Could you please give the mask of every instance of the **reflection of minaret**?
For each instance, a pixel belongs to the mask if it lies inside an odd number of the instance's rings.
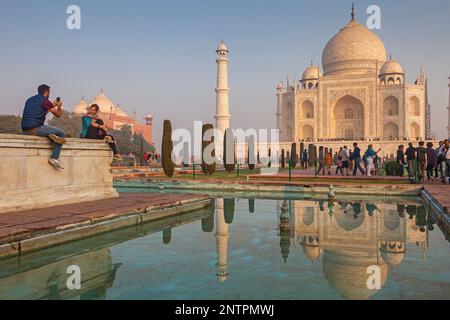
[[[228,275],[228,240],[229,234],[228,229],[228,225],[225,221],[224,210],[224,199],[216,199],[216,231],[217,253],[217,265],[216,263],[217,274],[220,282],[226,282]]]
[[[216,51],[217,53],[217,73],[216,104],[216,113],[215,117],[216,121],[216,129],[219,130],[222,137],[225,131],[230,127],[229,99],[228,74],[228,65],[229,61],[228,56],[229,51],[226,45],[222,42]],[[223,145],[223,139],[216,139],[217,151],[219,153],[219,157],[221,157],[221,148]]]
[[[289,211],[289,207],[286,201],[285,201],[281,209],[280,222],[280,241],[281,253],[285,263],[286,263],[290,252],[290,248],[291,242],[290,240],[291,236],[290,229],[291,215]]]

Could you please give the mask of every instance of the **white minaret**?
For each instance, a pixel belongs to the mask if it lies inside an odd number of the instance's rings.
[[[216,121],[216,129],[220,131],[223,137],[223,135],[226,129],[230,128],[229,98],[228,75],[228,65],[229,61],[228,56],[229,50],[222,40],[222,42],[217,49],[217,57],[216,61],[217,65],[217,81],[216,96],[217,94],[216,103],[216,113],[215,117]],[[222,138],[221,141],[217,141],[221,147],[223,144]]]
[[[283,103],[284,85],[281,81],[277,88],[277,111],[276,115],[277,119],[277,128],[279,131],[279,136],[281,140],[283,136],[282,131],[282,111]]]
[[[448,110],[448,125],[447,130],[448,128],[448,133],[446,138],[449,138],[450,136],[450,77],[448,78],[449,80],[449,103],[447,108]]]
[[[229,229],[228,225],[225,221],[224,208],[224,199],[215,199],[216,227],[216,232],[217,254],[217,260],[216,269],[218,278],[220,282],[226,282],[228,275],[228,247]]]

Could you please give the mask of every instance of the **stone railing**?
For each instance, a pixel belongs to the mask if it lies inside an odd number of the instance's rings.
[[[118,193],[113,187],[113,180],[111,172],[112,153],[108,145],[102,141],[75,139],[69,139],[63,147],[60,160],[66,169],[58,170],[47,163],[51,153],[51,145],[47,138],[18,135],[12,135],[0,134],[0,213],[17,211],[90,201],[117,197]]]

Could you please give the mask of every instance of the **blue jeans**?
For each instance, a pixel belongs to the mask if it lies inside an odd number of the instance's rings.
[[[38,127],[36,132],[36,136],[47,137],[52,134],[62,138],[66,137],[65,136],[64,131],[61,129],[56,127],[43,125],[45,126]],[[59,159],[62,147],[63,146],[52,141],[53,145],[53,149],[51,158],[54,159]]]

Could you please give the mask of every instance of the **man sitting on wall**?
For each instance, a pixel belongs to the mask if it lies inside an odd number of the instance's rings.
[[[53,103],[49,101],[50,93],[50,87],[46,85],[41,85],[38,89],[38,94],[28,99],[25,104],[22,120],[22,130],[24,134],[44,137],[48,137],[54,144],[52,154],[49,160],[49,163],[56,168],[60,169],[64,169],[59,160],[62,145],[66,143],[65,136],[63,130],[55,127],[45,125],[46,115],[50,112],[56,117],[61,117],[63,113],[63,102],[58,98]]]

